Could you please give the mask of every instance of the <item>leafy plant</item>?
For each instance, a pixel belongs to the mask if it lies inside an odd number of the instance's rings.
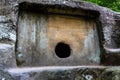
[[[120,12],[120,0],[84,0],[87,1],[92,2],[97,4],[101,6],[107,7],[112,9],[112,10]]]

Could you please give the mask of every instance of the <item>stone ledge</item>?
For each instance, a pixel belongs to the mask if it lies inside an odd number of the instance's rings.
[[[14,80],[120,80],[120,69],[119,69],[120,67],[114,67],[110,66],[112,67],[106,66],[71,66],[69,67],[65,66],[67,67],[63,66],[60,67],[56,66],[58,67],[52,66],[54,67],[36,67],[26,68],[22,68],[8,69],[8,72],[13,76]]]

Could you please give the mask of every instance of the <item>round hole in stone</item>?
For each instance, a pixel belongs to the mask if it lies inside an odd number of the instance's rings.
[[[55,50],[55,52],[58,57],[61,58],[65,58],[69,57],[71,53],[71,49],[69,45],[65,43],[61,42],[60,42],[56,45]]]

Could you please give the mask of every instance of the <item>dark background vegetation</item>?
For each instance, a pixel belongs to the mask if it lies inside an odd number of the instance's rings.
[[[115,11],[120,12],[120,0],[84,0],[90,2],[95,3],[101,6],[107,7]]]

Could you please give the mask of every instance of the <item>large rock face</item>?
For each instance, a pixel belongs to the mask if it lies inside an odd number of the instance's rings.
[[[18,11],[18,8],[17,10],[19,3],[26,2],[34,3],[38,4],[47,5],[56,5],[65,7],[76,8],[81,8],[87,10],[94,10],[99,12],[100,14],[100,18],[99,18],[102,24],[101,26],[103,30],[103,33],[105,41],[104,43],[106,47],[115,48],[116,48],[118,44],[116,44],[116,43],[112,37],[111,37],[113,34],[113,28],[118,26],[115,25],[117,25],[117,21],[119,21],[119,19],[118,19],[120,14],[112,11],[112,10],[102,7],[95,5],[94,4],[81,1],[77,1],[71,0],[73,1],[69,0],[71,1],[62,0],[64,1],[56,0],[50,0],[46,1],[42,0],[41,1],[35,0],[22,0],[16,1],[18,0],[13,0],[7,1],[1,0],[0,5],[1,3],[1,9],[0,7],[1,13],[0,11],[1,17],[1,19],[0,20],[2,25],[1,25],[2,31],[3,31],[1,35],[1,38],[4,38],[5,37],[11,40],[15,41],[15,37],[16,38],[15,35],[14,30],[17,29],[13,27],[16,27],[17,17],[17,15],[16,15]],[[7,29],[3,30],[2,29],[3,29],[2,26],[3,26],[5,25],[4,22],[6,23],[6,27],[7,27],[7,24],[9,29]],[[13,32],[11,32],[10,28],[11,29],[12,27]],[[6,30],[8,30],[9,33],[8,34]],[[10,37],[10,36],[14,36],[14,37]]]
[[[66,1],[67,0],[62,1],[58,0],[50,0],[46,1],[42,0],[41,1],[35,0],[13,0],[7,1],[1,0],[0,3],[0,29],[0,42],[6,42],[15,43],[16,39],[17,39],[16,36],[17,35],[16,30],[18,18],[19,7],[23,9],[28,8],[30,11],[35,9],[36,7],[36,10],[39,9],[40,5],[47,6],[45,7],[49,6],[67,9],[67,8],[72,9],[80,9],[85,10],[88,16],[91,16],[88,14],[92,13],[94,13],[93,14],[97,12],[101,14],[100,15],[98,18],[99,24],[100,22],[99,26],[97,26],[99,34],[100,49],[100,53],[99,55],[95,55],[97,56],[96,59],[97,62],[100,62],[98,58],[101,56],[101,60],[100,58],[102,64],[111,65],[109,64],[118,65],[120,61],[116,60],[120,57],[119,56],[117,53],[119,53],[120,51],[119,49],[116,51],[117,50],[112,50],[110,49],[118,48],[119,48],[119,26],[119,22],[120,14],[113,11],[109,9],[95,5],[96,4],[89,3],[82,1],[76,1],[72,0]],[[26,2],[30,4],[26,4],[21,7],[18,5],[23,2]],[[115,53],[117,54],[108,54],[110,53]],[[117,58],[112,57],[115,56],[117,55]],[[66,12],[62,11],[60,12],[64,13]],[[76,14],[76,12],[71,13],[74,14]],[[43,38],[45,37],[44,35]],[[55,9],[54,11],[56,11]],[[83,15],[82,13],[81,15]]]
[[[50,7],[54,9],[49,9],[49,12],[54,12],[64,14],[66,13],[70,15],[76,15],[80,14],[82,16],[91,17],[95,19],[96,17],[96,23],[98,23],[96,26],[98,33],[98,38],[97,42],[93,40],[93,43],[98,43],[99,41],[100,52],[92,57],[91,57],[92,62],[90,63],[90,60],[86,58],[90,56],[89,55],[85,55],[85,56],[80,59],[82,59],[89,64],[93,62],[98,64],[96,65],[120,65],[120,59],[119,61],[120,55],[120,44],[119,40],[120,32],[120,13],[115,12],[107,8],[101,7],[94,4],[82,1],[76,0],[0,0],[0,68],[3,70],[0,70],[0,79],[3,80],[40,80],[38,79],[45,80],[118,80],[120,79],[119,74],[120,74],[119,67],[117,68],[99,67],[92,68],[90,66],[88,67],[71,67],[73,68],[65,67],[61,67],[56,69],[50,68],[29,68],[12,69],[8,69],[8,72],[4,72],[4,69],[9,68],[13,68],[17,67],[16,59],[19,65],[25,62],[25,58],[28,63],[30,58],[30,61],[34,56],[35,58],[39,56],[33,54],[32,53],[28,60],[28,58],[23,56],[22,54],[18,52],[20,54],[16,56],[15,52],[19,49],[21,50],[21,48],[17,48],[18,45],[15,45],[15,43],[18,43],[18,19],[20,18],[19,10],[26,10],[34,12],[35,11],[40,12],[37,10],[41,10],[42,6],[42,10]],[[78,20],[76,18],[73,20],[71,17],[69,21],[67,21],[65,17],[60,18],[57,16],[55,21],[51,20],[56,16],[51,16],[53,17],[49,17],[48,21],[52,21],[47,24],[49,27],[49,35],[42,35],[42,40],[39,44],[44,44],[44,46],[40,46],[43,48],[43,52],[46,51],[47,47],[44,51],[44,47],[46,47],[45,43],[42,43],[46,40],[44,36],[48,36],[49,39],[50,37],[49,48],[52,54],[52,50],[53,50],[51,46],[55,46],[54,44],[58,42],[60,38],[60,40],[65,39],[67,43],[69,43],[71,47],[72,46],[73,46],[73,41],[75,40],[77,46],[74,46],[74,50],[76,53],[80,50],[84,48],[81,46],[76,42],[81,42],[82,44],[85,39],[84,37],[87,35],[87,30],[85,33],[83,30],[83,34],[80,37],[82,38],[75,37],[82,33],[77,32],[80,29],[77,27],[76,33],[72,32],[72,27],[72,25],[76,26],[79,24],[74,23]],[[59,24],[63,26],[64,22],[71,27],[69,31],[67,30],[69,29],[65,27],[61,27],[68,31],[68,37],[67,35],[66,37],[66,32],[58,30],[59,26],[57,26],[57,25],[60,19],[61,22]],[[72,35],[74,34],[75,35],[71,40],[72,42],[70,42],[67,38],[71,37],[71,33]],[[90,53],[95,53],[97,47],[93,46],[92,46],[90,50],[91,51],[93,47],[95,47],[94,51]],[[29,64],[25,64],[29,66],[38,65],[37,63],[33,64],[29,63]],[[94,28],[89,28],[91,29],[87,29],[89,34]],[[57,34],[60,35],[58,37],[52,36],[53,34]],[[31,52],[31,46],[27,51]],[[43,29],[42,34],[46,31],[43,27]],[[70,25],[66,23],[71,21],[71,25]],[[46,57],[40,57],[45,60],[46,60]],[[34,61],[38,61],[40,59],[34,59]],[[54,30],[55,28],[56,32],[53,32],[52,29]],[[79,8],[81,10],[77,12],[76,12]],[[55,23],[55,26],[50,26]],[[34,30],[33,32],[31,28],[30,31],[34,33]],[[72,13],[69,10],[73,10]],[[64,35],[63,37],[59,37],[62,35]],[[76,58],[79,55],[75,55]],[[10,74],[11,74],[13,78],[11,78]],[[37,50],[40,51],[39,47]],[[34,22],[35,21],[31,19],[31,21],[33,21]],[[67,10],[69,11],[67,13],[66,10]],[[23,40],[25,39],[21,39],[19,40]],[[21,46],[21,42],[19,45]],[[50,63],[48,62],[48,64],[52,64]],[[22,29],[19,29],[20,30],[22,31]],[[39,45],[38,43],[35,44]],[[94,24],[94,22],[91,23]],[[22,27],[25,28],[27,27]],[[88,41],[89,43],[89,38]],[[83,50],[86,51],[88,50]],[[79,57],[78,60],[79,62]]]

